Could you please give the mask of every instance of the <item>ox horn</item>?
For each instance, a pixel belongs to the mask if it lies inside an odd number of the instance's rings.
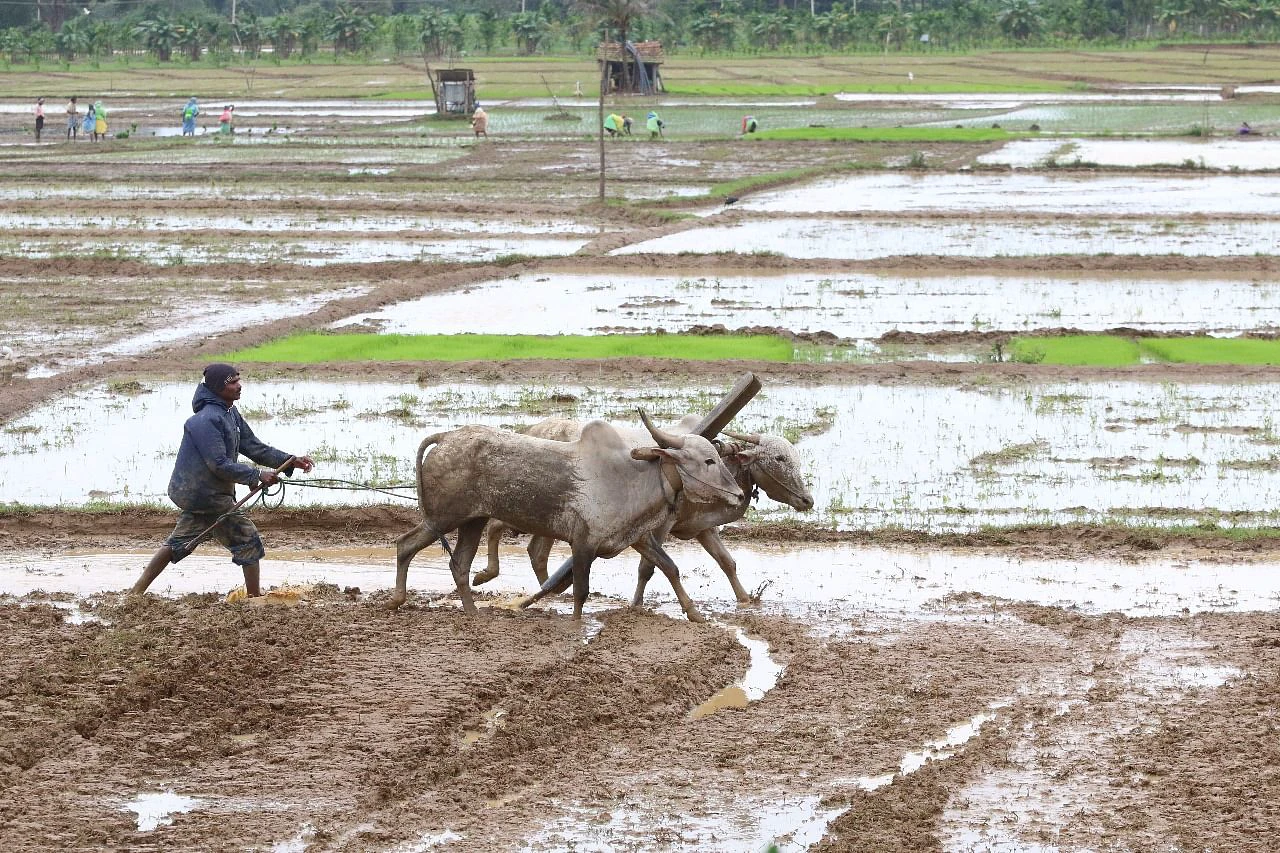
[[[639,415],[645,427],[661,448],[682,448],[684,443],[684,436],[672,433],[661,429],[654,424],[643,409],[638,409]]]
[[[745,434],[737,433],[722,429],[722,433],[736,440],[748,443],[754,445],[759,445],[761,442],[761,434]]]

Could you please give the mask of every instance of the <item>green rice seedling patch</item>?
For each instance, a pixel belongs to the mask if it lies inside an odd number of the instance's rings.
[[[1144,338],[1136,340],[1122,337],[1102,335],[1083,335],[1078,336],[1014,338],[1009,349],[1011,359],[1018,362],[1068,365],[1123,366],[1148,361],[1201,364],[1280,365],[1280,341],[1245,338],[1217,338],[1200,336],[1176,338]]]
[[[307,363],[390,361],[456,361],[526,359],[589,359],[639,357],[705,361],[736,359],[772,361],[791,361],[794,347],[782,338],[764,335],[735,336],[659,335],[542,336],[528,335],[424,335],[328,334],[306,333],[226,355],[234,361]]]
[[[1139,342],[1143,352],[1159,360],[1180,363],[1213,364],[1260,364],[1267,365],[1280,364],[1280,341],[1244,338],[1218,338],[1198,337],[1146,339]]]
[[[1138,344],[1130,339],[1116,336],[1094,335],[1053,337],[1015,338],[1010,343],[1011,360],[1019,362],[1070,365],[1119,366],[1139,363],[1141,356]]]

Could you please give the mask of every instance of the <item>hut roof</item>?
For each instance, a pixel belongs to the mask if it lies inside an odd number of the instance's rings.
[[[664,59],[662,44],[660,41],[633,42],[640,60],[647,63],[661,63]],[[597,51],[597,60],[623,61],[624,56],[621,44],[617,42],[604,42],[599,44]],[[631,55],[628,51],[626,58],[630,59]]]
[[[438,69],[434,71],[437,81],[442,82],[459,82],[474,81],[475,77],[472,69],[466,68],[461,68],[457,69]]]

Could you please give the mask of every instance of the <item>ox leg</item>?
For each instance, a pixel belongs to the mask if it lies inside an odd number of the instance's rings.
[[[574,601],[573,617],[575,621],[580,620],[585,603],[589,593],[589,577],[591,566],[595,558],[595,551],[593,547],[575,545],[573,549],[572,566],[572,577]]]
[[[745,604],[751,602],[751,598],[741,584],[737,576],[737,568],[736,561],[728,551],[718,534],[718,530],[714,528],[701,532],[696,538],[710,556],[714,558],[729,581],[732,587],[738,602]]]
[[[407,599],[407,572],[412,559],[424,548],[436,541],[440,536],[431,525],[424,523],[399,536],[396,541],[397,562],[396,586],[387,606],[391,609],[399,608]]]
[[[484,571],[476,573],[472,579],[472,584],[478,586],[498,577],[500,572],[499,546],[503,535],[511,528],[496,520],[491,520],[488,524],[486,531],[487,551],[487,566]]]
[[[678,567],[661,546],[660,542],[651,534],[634,546],[645,558],[651,561],[664,573],[671,585],[687,618],[692,622],[698,623],[707,621],[700,613],[685,590],[680,580]]]
[[[548,581],[547,564],[554,541],[551,537],[537,536],[532,536],[527,548],[532,568],[539,583],[544,584]]]
[[[631,604],[632,607],[639,607],[642,605],[646,587],[654,572],[655,566],[652,561],[642,556],[638,568],[638,580]]]
[[[556,572],[543,582],[540,588],[536,593],[521,600],[517,605],[522,609],[530,606],[548,595],[560,593],[567,589],[571,583],[574,561],[571,556]]]
[[[489,519],[480,518],[467,521],[459,527],[459,533],[454,552],[450,560],[450,566],[464,612],[470,615],[476,615],[478,611],[475,606],[469,581],[469,572],[484,532],[484,528]]]

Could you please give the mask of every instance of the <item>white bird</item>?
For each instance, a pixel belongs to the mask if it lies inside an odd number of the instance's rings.
[[[909,81],[910,82],[914,80],[914,77],[913,72],[908,72],[907,76]]]
[[[14,358],[14,350],[9,346],[5,345],[0,347],[0,358],[6,360],[10,360]]]

